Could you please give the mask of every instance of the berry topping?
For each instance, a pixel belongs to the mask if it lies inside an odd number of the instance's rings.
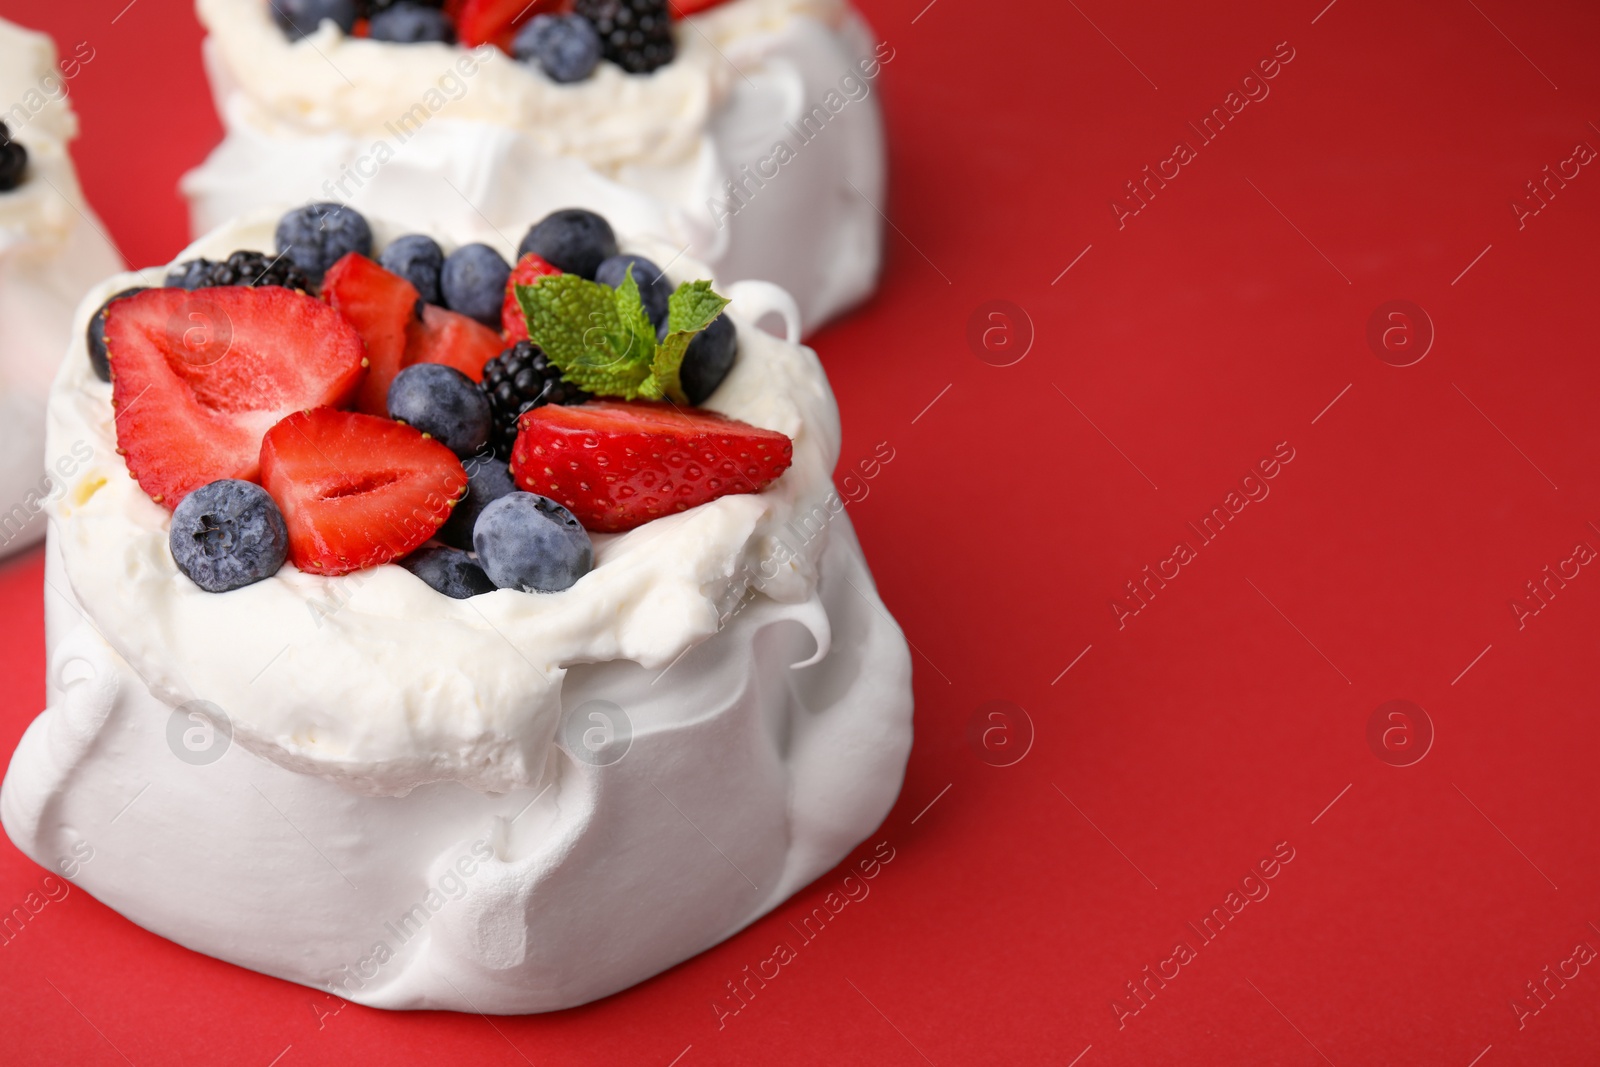
[[[417,290],[423,300],[431,304],[442,304],[440,280],[444,262],[444,255],[438,243],[428,236],[412,234],[398,238],[382,252],[379,261],[384,268],[408,280]]]
[[[599,35],[592,24],[580,15],[563,15],[539,15],[524,25],[513,40],[512,54],[524,63],[536,64],[553,82],[570,83],[587,79],[601,59],[602,45]]]
[[[673,288],[658,266],[645,257],[629,254],[619,254],[604,260],[597,269],[594,280],[615,289],[620,288],[630,266],[645,311],[659,335],[664,333],[667,318],[668,304]]]
[[[517,490],[506,461],[491,455],[464,459],[463,464],[468,476],[468,491],[454,509],[451,516],[435,535],[437,540],[457,548],[471,550],[473,546],[473,529],[478,517],[488,505],[501,497]]]
[[[725,313],[720,315],[690,341],[680,371],[680,382],[685,395],[691,405],[699,406],[709,399],[727,375],[735,359],[738,345],[737,329]]]
[[[135,287],[120,291],[109,298],[90,319],[86,332],[88,354],[92,369],[101,381],[107,382],[111,380],[110,368],[105,341],[105,323],[106,311],[113,302],[136,293],[145,291],[145,287]]]
[[[617,64],[630,73],[647,73],[672,61],[675,51],[667,0],[576,0],[574,7],[577,13],[592,22],[602,40],[605,58]]]
[[[533,252],[560,271],[593,280],[600,263],[618,253],[616,238],[610,224],[601,216],[589,210],[572,208],[555,211],[529,229],[518,249],[519,258]]]
[[[460,247],[446,258],[441,277],[441,288],[445,306],[490,327],[499,326],[504,295],[511,269],[502,256],[487,244],[475,243]]]
[[[0,122],[0,193],[16,189],[24,180],[28,162],[28,152],[22,144],[12,139],[9,128],[4,122]]]
[[[524,414],[510,465],[519,488],[548,495],[571,510],[588,530],[618,533],[730,494],[761,492],[792,464],[792,442],[785,435],[697,409],[678,409],[669,405],[602,401],[576,407],[544,406]]]
[[[205,591],[219,593],[242,587],[274,575],[285,562],[288,551],[288,533],[279,508],[262,486],[241,480],[223,479],[202,486],[189,493],[173,512],[168,543],[177,568]]]
[[[388,389],[387,406],[390,417],[411,426],[441,442],[458,456],[469,456],[483,449],[489,438],[491,423],[490,405],[484,394],[470,378],[454,368],[434,363],[421,363],[401,370]]]
[[[726,0],[669,0],[669,4],[673,17],[681,19],[718,5]]]
[[[564,6],[563,0],[455,0],[457,29],[461,42],[471,48],[490,42],[510,53],[519,27],[538,14],[555,10]]]
[[[456,37],[455,26],[445,12],[423,4],[404,0],[372,15],[367,32],[371,39],[396,43],[454,43]]]
[[[293,413],[270,429],[260,444],[261,482],[281,508],[289,533],[290,557],[300,569],[324,575],[342,574],[402,559],[426,542],[444,522],[466,485],[465,471],[449,449],[412,428],[384,418],[323,408]]]
[[[514,343],[528,339],[527,321],[520,304],[516,290],[518,286],[534,285],[542,278],[562,273],[533,252],[521,256],[507,279],[501,312],[501,326],[507,342]]]
[[[259,252],[241,250],[233,253],[223,262],[199,258],[178,264],[169,271],[165,281],[166,286],[191,290],[207,287],[230,286],[277,286],[302,292],[314,292],[313,286],[307,275],[286,256],[269,257]]]
[[[439,546],[429,546],[421,549],[401,561],[400,565],[438,592],[455,599],[467,599],[474,596],[495,591],[496,587],[476,561],[463,550]]]
[[[544,352],[530,342],[521,341],[484,365],[481,387],[489,399],[493,416],[491,443],[496,455],[509,461],[518,433],[518,419],[524,412],[545,404],[567,405],[584,403],[592,398],[590,394],[563,380],[561,370],[551,363]]]
[[[407,327],[408,337],[403,362],[404,367],[420,363],[441,364],[455,368],[476,382],[482,379],[485,364],[499,354],[504,346],[498,333],[467,317],[430,304],[424,304],[421,319],[414,319]]]
[[[350,253],[333,265],[324,278],[322,297],[352,325],[365,344],[369,370],[357,398],[356,408],[368,414],[387,414],[388,387],[402,366],[408,338],[408,326],[415,320],[419,297],[416,289],[404,279],[384,269],[363,255]]]
[[[296,41],[315,32],[324,20],[331,20],[346,34],[352,31],[359,15],[357,0],[273,0],[271,5],[273,17],[290,41]]]
[[[513,492],[491,503],[479,517],[474,527],[473,543],[484,572],[497,587],[518,589],[527,592],[555,592],[567,589],[593,568],[593,551],[590,538],[573,514],[555,501],[533,493]]]
[[[285,214],[278,223],[275,236],[277,253],[286,255],[315,282],[320,282],[325,272],[344,255],[353,251],[369,257],[373,246],[371,229],[366,219],[353,208],[329,202],[318,202],[304,205]]]
[[[361,381],[364,351],[360,337],[341,316],[316,299],[276,287],[207,289],[192,293],[176,289],[150,289],[114,301],[105,312],[104,337],[111,366],[117,440],[132,476],[155,501],[171,509],[197,487],[222,478],[256,479],[262,435],[290,411],[348,401]]]

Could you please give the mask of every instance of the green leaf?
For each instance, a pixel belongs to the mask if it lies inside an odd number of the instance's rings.
[[[656,331],[643,306],[641,296],[630,265],[620,286],[614,291],[613,300],[619,323],[626,338],[623,353],[630,360],[639,360],[648,366],[654,359],[656,347]],[[642,390],[653,399],[658,399],[658,395],[650,395],[648,379]]]
[[[712,291],[710,281],[683,283],[671,296],[668,303],[668,334],[656,347],[652,364],[651,382],[647,386],[680,403],[688,403],[681,386],[680,372],[688,347],[694,336],[704,329],[721,314],[729,301]]]
[[[592,393],[635,399],[652,369],[653,350],[641,350],[634,329],[623,322],[615,292],[605,286],[574,275],[565,274],[541,279],[535,286],[517,286],[517,297],[527,319],[531,338],[563,372],[563,378]]]

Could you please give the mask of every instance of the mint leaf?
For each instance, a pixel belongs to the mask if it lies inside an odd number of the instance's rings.
[[[614,291],[613,300],[618,322],[625,337],[624,355],[649,367],[654,357],[656,346],[656,332],[643,306],[641,296],[630,265],[621,284]],[[640,386],[640,393],[650,399],[659,399],[661,394],[655,387],[652,379],[647,378]]]
[[[712,291],[710,281],[701,281],[681,284],[668,300],[668,333],[656,348],[652,362],[651,385],[665,395],[681,403],[688,403],[681,386],[680,372],[688,347],[694,336],[703,330],[722,313],[729,301]]]
[[[565,379],[592,393],[633,399],[640,395],[640,387],[650,375],[655,345],[642,349],[633,328],[626,326],[619,312],[616,294],[606,286],[572,275],[565,274],[541,279],[536,285],[516,287],[517,297],[528,322],[530,337],[562,371]]]

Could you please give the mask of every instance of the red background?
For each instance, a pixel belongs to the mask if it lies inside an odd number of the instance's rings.
[[[1520,227],[1510,203],[1582,141],[1600,148],[1600,14],[1592,6],[1315,0],[1201,5],[862,0],[895,55],[878,84],[891,129],[888,266],[877,298],[815,339],[844,409],[843,473],[885,440],[896,452],[851,511],[888,604],[916,647],[917,738],[901,800],[878,834],[896,858],[801,957],[720,1027],[712,1003],[839,880],[835,871],[741,935],[647,983],[584,1009],[525,1019],[386,1013],[337,1002],[182,950],[135,927],[79,891],[47,908],[0,952],[0,1021],[12,1063],[428,1063],[445,1056],[508,1064],[989,1063],[1580,1064],[1600,1056],[1600,973],[1588,966],[1520,1023],[1511,1001],[1600,931],[1594,656],[1600,581],[1586,566],[1520,627],[1510,601],[1582,542],[1600,549],[1600,444],[1593,316],[1600,174],[1586,166]],[[85,131],[75,150],[88,193],[131,262],[165,263],[185,240],[175,182],[220,136],[199,65],[197,24],[178,0],[2,1],[3,14],[97,49],[72,91]],[[2,568],[0,746],[8,751],[42,703],[41,568],[37,552]],[[1424,307],[1437,335],[1424,360],[1401,369],[1380,360],[1366,338],[1373,310],[1398,298]],[[1391,766],[1368,741],[1368,719],[1392,698],[1420,704],[1437,736],[1420,763]],[[996,368],[967,339],[978,307],[999,298],[1024,309],[1034,340],[1021,362]],[[1283,441],[1295,456],[1211,545],[1188,530]],[[1282,841],[1295,855],[1212,944],[1188,930]],[[1285,40],[1295,55],[1212,144],[1189,129]],[[1121,628],[1110,601],[1182,538],[1199,554]],[[1120,227],[1110,201],[1185,138],[1198,156]],[[1183,937],[1199,955],[1122,1024],[1112,1002]],[[971,737],[974,714],[992,699],[1020,705],[986,751],[1026,755],[1003,768]],[[44,872],[0,844],[0,905],[19,903]],[[1030,330],[1013,314],[1012,354]]]

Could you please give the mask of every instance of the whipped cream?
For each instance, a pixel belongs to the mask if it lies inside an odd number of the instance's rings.
[[[47,391],[67,342],[75,308],[91,285],[124,267],[84,199],[66,144],[78,131],[51,39],[0,19],[0,118],[29,153],[29,167],[24,182],[11,192],[0,192],[0,556],[35,542],[44,534],[43,503],[60,488],[43,469],[44,411]]]
[[[242,213],[287,199],[342,201],[371,213],[434,223],[453,231],[481,219],[515,239],[532,223],[559,207],[589,206],[631,232],[652,234],[713,267],[727,282],[762,278],[793,293],[808,332],[871,292],[881,257],[881,203],[885,186],[882,124],[872,81],[893,50],[874,47],[869,29],[841,0],[732,0],[677,24],[678,58],[649,75],[628,75],[606,62],[586,81],[562,86],[491,47],[472,50],[436,44],[402,45],[345,37],[330,22],[300,42],[288,42],[260,0],[198,0],[208,70],[227,137],[209,159],[183,181],[198,234]],[[781,167],[770,160],[779,141],[790,145]]]
[[[814,353],[755,329],[752,318],[793,303],[755,282],[730,288],[741,344],[734,370],[707,406],[793,437],[794,465],[763,494],[728,497],[596,542],[596,569],[562,594],[494,593],[454,602],[393,565],[332,579],[284,568],[276,577],[226,594],[204,594],[176,572],[166,548],[167,513],[144,497],[115,453],[108,387],[93,378],[78,340],[53,388],[49,452],[77,470],[52,513],[46,560],[49,707],[26,731],[0,789],[0,822],[20,849],[143,926],[196,950],[372,1006],[514,1013],[560,1009],[609,994],[668,968],[739,930],[837,863],[881,821],[897,795],[911,740],[910,660],[905,640],[882,604],[829,478],[840,443],[836,407]],[[230,225],[184,253],[218,258],[235,249],[270,247],[270,218]],[[117,277],[88,297],[85,310],[128,281]],[[380,245],[399,231],[374,219]],[[680,260],[673,280],[703,274]]]

